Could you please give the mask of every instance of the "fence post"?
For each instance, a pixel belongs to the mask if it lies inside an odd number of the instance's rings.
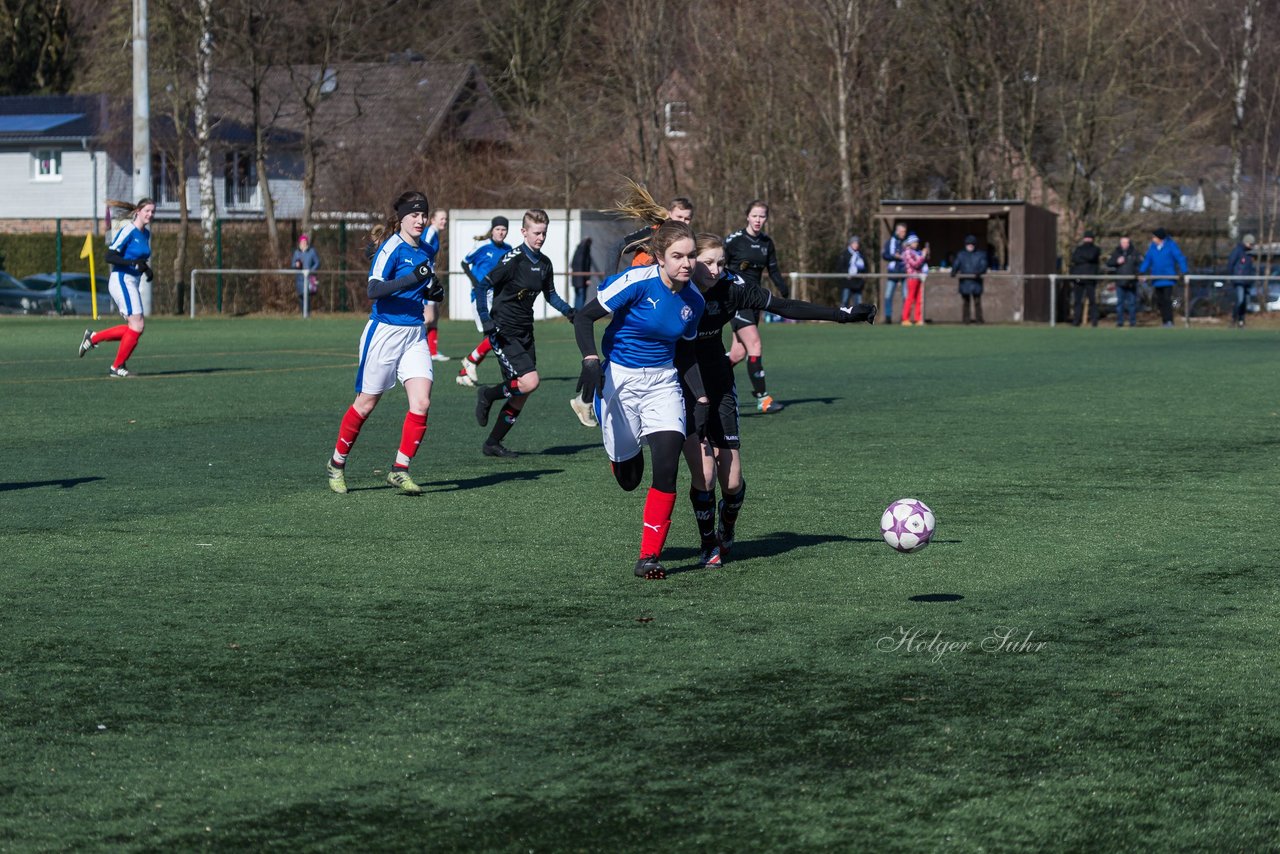
[[[1051,328],[1056,326],[1057,279],[1057,274],[1049,274],[1048,278],[1049,284],[1049,324]]]
[[[57,218],[55,232],[55,252],[56,256],[55,279],[55,310],[59,315],[63,314],[62,281],[63,262],[62,243],[62,223],[61,218]]]
[[[1186,274],[1182,274],[1182,278],[1184,286],[1184,328],[1189,328],[1190,324],[1190,280]]]
[[[339,220],[339,270],[345,274],[347,269],[347,232],[345,220]],[[339,280],[339,302],[341,311],[349,311],[348,298],[345,275]]]
[[[215,225],[216,265],[220,271],[223,267],[222,219],[217,219]],[[223,276],[219,273],[216,280],[216,309],[218,313],[222,313],[223,305]]]

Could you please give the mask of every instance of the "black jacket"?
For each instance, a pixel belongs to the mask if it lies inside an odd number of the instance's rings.
[[[1112,274],[1135,277],[1132,281],[1117,283],[1122,287],[1130,289],[1136,287],[1136,279],[1141,261],[1142,252],[1131,244],[1128,251],[1124,251],[1118,246],[1109,254],[1106,265]],[[1119,261],[1123,257],[1123,262]]]
[[[1082,275],[1098,275],[1100,271],[1101,250],[1092,242],[1082,242],[1073,249],[1070,258],[1069,274]],[[1080,284],[1096,284],[1096,280],[1084,280]]]
[[[983,277],[988,271],[988,261],[986,252],[982,250],[974,250],[962,249],[956,256],[951,272],[952,277],[958,277],[962,280],[974,280],[981,282]]]

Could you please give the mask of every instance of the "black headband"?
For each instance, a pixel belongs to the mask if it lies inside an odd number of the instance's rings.
[[[428,213],[428,202],[424,199],[417,199],[403,203],[396,208],[397,217],[401,219],[411,213],[417,212]]]

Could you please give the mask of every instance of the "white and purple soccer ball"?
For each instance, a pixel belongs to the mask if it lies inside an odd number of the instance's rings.
[[[936,529],[936,519],[930,508],[917,499],[908,498],[896,500],[888,506],[881,517],[880,526],[882,535],[886,543],[900,553],[911,553],[920,551],[928,545]]]

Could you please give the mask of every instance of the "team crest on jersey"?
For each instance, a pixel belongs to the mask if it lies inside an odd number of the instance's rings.
[[[681,310],[681,316],[682,320],[687,322],[693,317],[693,311],[688,305],[684,305]]]

